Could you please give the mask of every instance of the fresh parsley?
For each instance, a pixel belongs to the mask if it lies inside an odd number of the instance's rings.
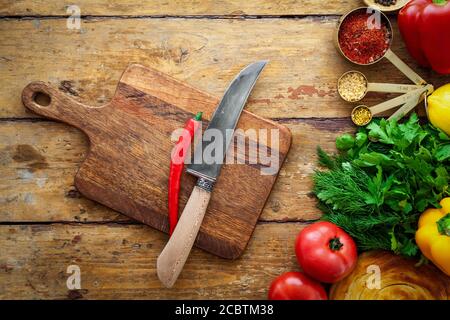
[[[336,139],[337,154],[331,156],[318,147],[319,164],[325,168],[314,172],[314,192],[319,200],[319,207],[324,213],[323,219],[339,225],[353,237],[361,250],[383,249],[407,256],[416,256],[419,251],[414,239],[419,216],[427,207],[439,207],[439,200],[449,195],[448,183],[450,178],[448,170],[450,162],[450,138],[443,132],[427,124],[421,125],[416,114],[412,114],[408,120],[402,123],[380,119],[373,120],[368,126],[359,129],[355,135],[345,134]]]

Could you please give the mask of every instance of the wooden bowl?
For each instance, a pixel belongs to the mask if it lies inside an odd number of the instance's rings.
[[[397,2],[395,5],[385,6],[382,5],[377,3],[376,4],[374,0],[364,0],[364,3],[368,6],[376,8],[383,12],[387,13],[391,12],[391,13],[395,12],[399,10],[406,5],[409,1],[410,0],[397,0]]]

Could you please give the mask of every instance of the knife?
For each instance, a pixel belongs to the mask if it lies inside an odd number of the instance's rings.
[[[187,168],[187,172],[199,178],[188,200],[175,230],[157,260],[157,275],[163,285],[169,288],[173,286],[182,270],[197,236],[210,199],[214,184],[220,172],[221,166],[232,137],[234,130],[250,93],[267,61],[259,61],[249,65],[241,71],[231,83],[215,111],[201,141],[195,149],[194,160]],[[221,150],[219,161],[214,161],[206,156],[206,150],[211,150],[211,146],[216,150]],[[207,133],[207,131],[221,134],[222,139],[211,139]]]

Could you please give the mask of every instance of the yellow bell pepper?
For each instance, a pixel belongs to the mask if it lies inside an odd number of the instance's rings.
[[[440,201],[441,209],[431,208],[427,209],[419,218],[418,229],[415,235],[416,242],[424,256],[430,260],[441,270],[450,277],[450,197],[445,198]]]
[[[428,106],[428,116],[430,121],[435,127],[439,128],[449,135],[450,135],[450,84],[445,84],[447,85],[442,86],[436,90],[427,98]]]

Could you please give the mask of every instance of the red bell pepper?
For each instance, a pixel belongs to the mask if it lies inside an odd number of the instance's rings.
[[[399,12],[398,19],[398,23],[401,34],[411,55],[416,59],[419,64],[426,67],[430,67],[437,72],[443,74],[450,74],[450,1],[446,0],[412,0]]]

